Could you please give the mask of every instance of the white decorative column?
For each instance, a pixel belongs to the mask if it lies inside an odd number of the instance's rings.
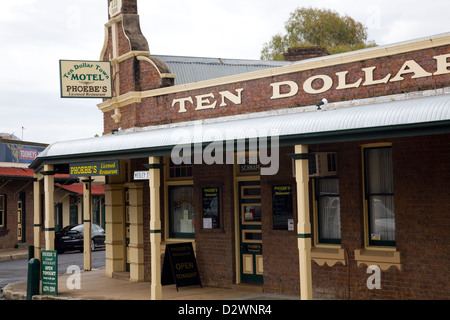
[[[114,271],[125,271],[125,261],[124,248],[125,244],[124,229],[124,212],[125,208],[124,201],[124,189],[123,184],[107,184],[104,186],[105,192],[105,232],[106,236],[105,243],[106,248],[105,259],[106,276],[112,277]]]
[[[300,296],[302,300],[312,300],[312,284],[311,261],[311,228],[309,208],[309,190],[308,186],[309,180],[309,162],[308,147],[304,145],[295,145],[295,154],[293,157],[295,160],[295,171],[297,191],[297,207],[298,223],[297,227],[298,237],[299,261],[300,273]]]
[[[44,202],[45,214],[44,223],[45,245],[45,250],[55,250],[55,216],[54,193],[54,165],[44,165],[44,170],[42,173],[44,176]]]
[[[151,253],[151,300],[162,300],[161,268],[161,235],[160,204],[160,175],[161,168],[160,159],[157,157],[149,157],[149,164],[145,166],[149,169],[150,204],[150,231]]]
[[[41,209],[42,211],[41,202],[41,183],[39,180],[39,174],[35,173],[34,175],[33,190],[34,212],[34,255],[35,259],[41,260],[40,254],[41,252],[41,236],[42,226]]]
[[[84,180],[82,180],[83,184],[83,213],[84,235],[84,270],[89,272],[92,268],[91,245],[91,224],[92,208],[91,185],[92,179],[89,177]]]
[[[144,251],[143,228],[143,203],[142,184],[138,183],[129,183],[125,185],[128,187],[129,199],[129,206],[128,210],[130,233],[130,241],[128,248],[129,253],[128,256],[130,267],[130,275],[129,280],[132,282],[140,282],[144,281]]]

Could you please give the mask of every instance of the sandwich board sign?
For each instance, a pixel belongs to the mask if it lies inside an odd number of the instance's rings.
[[[177,292],[179,287],[188,286],[199,285],[202,287],[195,257],[193,250],[192,243],[187,243],[167,244],[165,252],[161,280],[163,286],[172,284],[176,284]]]
[[[58,295],[58,265],[57,250],[41,250],[41,268],[42,290],[42,295]]]

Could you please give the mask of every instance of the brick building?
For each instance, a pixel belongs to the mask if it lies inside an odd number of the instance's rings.
[[[106,276],[113,277],[116,272],[129,271],[130,281],[149,281],[153,299],[161,299],[161,265],[167,244],[191,242],[194,246],[202,285],[225,287],[248,282],[260,284],[265,292],[300,294],[301,298],[362,299],[449,299],[450,216],[450,35],[446,34],[348,53],[280,63],[259,61],[209,59],[151,55],[147,41],[140,31],[136,0],[109,1],[110,19],[106,25],[106,37],[100,60],[112,61],[113,98],[104,100],[98,107],[104,115],[104,135],[99,138],[57,143],[47,148],[30,166],[51,183],[54,173],[68,173],[71,166],[88,167],[97,162],[120,166],[114,175],[107,175],[105,189],[106,215]],[[45,207],[45,216],[52,220],[53,209]],[[53,237],[51,230],[45,232],[46,242]],[[142,170],[148,174],[148,181],[141,181]],[[52,190],[45,190],[46,197],[53,197]],[[84,179],[87,191],[91,179]]]
[[[0,249],[8,249],[28,246],[34,244],[34,210],[35,202],[40,205],[43,194],[38,195],[36,199],[33,189],[33,183],[37,181],[33,170],[28,167],[34,160],[48,145],[44,144],[13,139],[13,135],[6,135],[5,138],[0,138]],[[56,174],[54,181],[55,195],[54,199],[55,215],[54,220],[56,232],[66,226],[81,223],[82,211],[81,207],[82,184],[78,183],[78,179],[71,178],[68,174]],[[93,222],[104,226],[104,191],[102,185],[98,184],[93,186]]]
[[[13,248],[33,243],[33,187],[32,182],[34,173],[32,169],[27,168],[36,157],[38,153],[44,150],[48,145],[21,141],[13,135],[2,134],[0,138],[0,249]]]

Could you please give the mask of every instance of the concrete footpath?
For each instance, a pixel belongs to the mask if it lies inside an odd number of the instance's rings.
[[[28,258],[28,249],[24,249],[20,248],[22,249],[0,249],[0,261],[10,260],[19,259],[23,259]]]
[[[105,268],[80,272],[80,289],[70,289],[75,283],[73,274],[63,274],[58,276],[58,296],[34,296],[32,300],[150,300],[150,282],[133,283],[125,279],[105,277]],[[257,285],[235,285],[230,289],[194,286],[178,288],[177,292],[175,285],[163,286],[163,300],[298,300],[300,297],[262,293],[262,287]],[[21,281],[16,283],[10,284],[4,287],[2,292],[4,297],[9,300],[26,300],[27,281]],[[28,251],[25,249],[14,249],[10,250],[0,250],[0,261],[11,259],[20,259],[27,258]]]

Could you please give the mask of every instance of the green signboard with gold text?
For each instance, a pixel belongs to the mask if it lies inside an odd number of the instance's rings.
[[[42,290],[42,294],[47,295],[47,294],[54,295],[58,295],[58,259],[56,250],[42,250],[41,255],[41,264],[42,264],[41,268]]]
[[[94,162],[76,163],[70,164],[69,169],[69,175],[72,177],[81,177],[98,176],[119,175],[119,160],[113,160],[111,161],[102,161]]]

